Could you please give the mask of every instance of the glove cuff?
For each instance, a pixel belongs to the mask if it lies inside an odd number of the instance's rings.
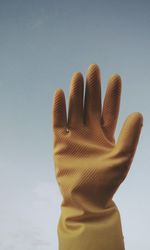
[[[72,207],[66,207],[62,205],[61,210],[61,214],[58,225],[59,250],[118,250],[124,250],[124,243],[122,231],[120,215],[117,207],[112,200],[111,206],[103,209],[100,209],[98,213],[91,214],[84,211],[80,211]]]

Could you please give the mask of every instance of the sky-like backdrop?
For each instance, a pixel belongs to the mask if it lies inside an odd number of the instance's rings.
[[[118,73],[122,79],[122,95],[119,119],[116,133],[117,137],[125,119],[131,112],[138,111],[144,115],[144,124],[134,160],[128,176],[115,195],[114,199],[120,211],[125,242],[126,250],[133,250],[150,249],[149,229],[150,225],[150,156],[149,152],[150,146],[150,138],[149,134],[150,122],[150,24],[150,1],[146,0],[127,1],[119,0],[78,0],[74,1],[70,0],[25,0],[0,0],[0,205],[0,250],[58,250],[57,225],[60,213],[61,198],[55,178],[52,150],[53,144],[52,117],[52,107],[53,95],[56,88],[62,88],[65,93],[67,105],[69,90],[70,78],[75,71],[80,71],[85,77],[88,66],[92,63],[96,63],[100,66],[102,81],[102,92],[103,98],[109,76],[113,73]]]

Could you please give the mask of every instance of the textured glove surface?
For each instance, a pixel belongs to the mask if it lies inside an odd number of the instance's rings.
[[[85,98],[83,102],[84,82],[81,72],[74,73],[71,80],[69,99],[68,118],[67,117],[65,98],[64,93],[62,89],[57,89],[54,96],[53,108],[54,154],[55,171],[57,180],[63,197],[63,201],[61,207],[61,214],[58,226],[59,250],[124,250],[124,245],[122,231],[119,212],[115,204],[112,200],[114,194],[119,186],[125,178],[129,170],[137,145],[143,121],[142,114],[135,112],[128,116],[122,128],[117,142],[115,142],[114,135],[116,125],[119,111],[121,88],[121,79],[119,75],[115,74],[110,77],[107,87],[106,94],[104,100],[103,111],[101,105],[101,87],[100,70],[97,64],[91,64],[88,70],[86,80]]]

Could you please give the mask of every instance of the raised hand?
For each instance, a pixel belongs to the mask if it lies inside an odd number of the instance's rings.
[[[86,250],[123,250],[124,246],[119,213],[117,208],[112,199],[115,192],[127,175],[134,156],[143,122],[143,118],[141,114],[137,112],[130,114],[125,121],[120,133],[118,140],[115,142],[114,134],[118,118],[121,92],[121,77],[116,74],[112,75],[109,79],[103,105],[103,109],[101,103],[101,79],[99,66],[95,64],[91,64],[88,70],[86,78],[85,95],[84,99],[84,82],[82,74],[79,71],[73,74],[70,87],[69,100],[68,117],[66,110],[66,105],[64,93],[62,89],[57,89],[54,96],[53,107],[54,162],[55,166],[56,176],[63,198],[62,207],[62,211],[58,227],[60,250]],[[87,242],[84,240],[87,236]],[[106,239],[109,237],[110,242]]]

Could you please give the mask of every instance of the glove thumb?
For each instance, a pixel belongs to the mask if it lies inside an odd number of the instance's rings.
[[[136,150],[137,145],[138,143],[141,130],[141,129],[143,125],[143,118],[142,114],[138,112],[133,112],[135,113],[131,113],[126,119],[121,130],[118,138],[117,145],[116,145],[122,152],[126,154],[127,153],[131,154],[131,158],[133,157]]]

